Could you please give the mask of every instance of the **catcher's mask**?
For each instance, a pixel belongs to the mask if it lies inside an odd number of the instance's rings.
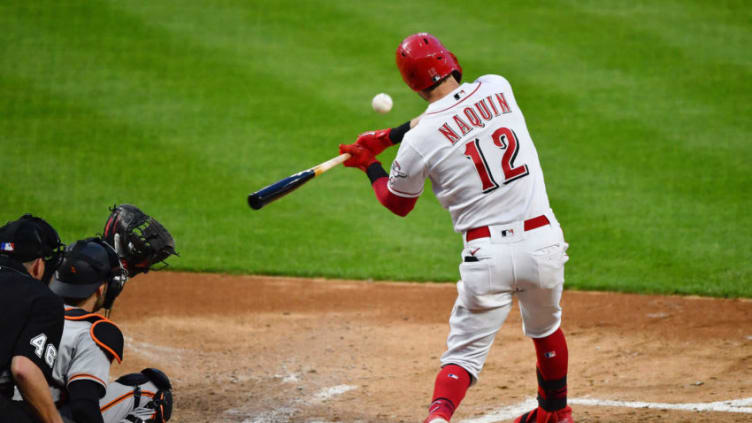
[[[50,285],[50,289],[59,296],[66,298],[83,299],[93,294],[102,283],[107,284],[103,307],[108,315],[116,298],[120,294],[127,279],[126,273],[115,250],[108,244],[100,238],[88,238],[79,241],[67,247],[62,261],[58,268]]]
[[[6,223],[0,230],[0,255],[6,255],[23,263],[42,258],[45,264],[45,271],[42,277],[42,281],[48,284],[53,273],[60,263],[64,247],[55,229],[43,219],[25,213],[18,220]]]
[[[404,39],[397,49],[396,54],[396,63],[406,84],[416,92],[429,89],[451,74],[460,83],[462,76],[462,69],[453,53],[446,49],[438,38],[426,32],[411,35]]]

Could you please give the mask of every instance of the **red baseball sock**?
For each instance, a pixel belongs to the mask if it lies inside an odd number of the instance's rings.
[[[546,338],[539,338],[533,339],[535,345],[539,370],[545,380],[557,380],[567,376],[568,358],[568,351],[565,336],[560,328]]]
[[[439,415],[449,420],[464,397],[472,379],[469,373],[463,368],[453,364],[443,366],[436,378],[432,402],[429,408],[429,414],[433,416]]]
[[[568,362],[568,351],[565,337],[560,328],[552,334],[544,338],[533,339],[535,345],[537,357],[537,367],[539,390],[539,405],[547,411],[553,411],[566,407],[567,387],[566,381]]]

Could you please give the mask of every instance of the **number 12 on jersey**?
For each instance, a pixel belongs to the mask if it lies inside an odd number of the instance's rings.
[[[528,175],[528,169],[526,164],[515,167],[514,161],[518,153],[519,147],[518,139],[512,130],[503,126],[492,133],[491,137],[494,145],[504,150],[501,162],[501,166],[504,179],[503,184],[507,184],[510,182]],[[473,162],[478,173],[482,184],[482,190],[485,194],[498,188],[499,184],[494,180],[484,154],[481,149],[479,139],[466,143],[464,155],[469,157]]]

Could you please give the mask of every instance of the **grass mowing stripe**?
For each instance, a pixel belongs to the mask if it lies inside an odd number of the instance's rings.
[[[335,145],[365,129],[389,126],[422,111],[425,105],[403,85],[391,58],[397,42],[410,32],[432,30],[457,53],[469,79],[489,71],[503,74],[511,80],[540,151],[553,204],[573,247],[567,278],[577,287],[750,296],[750,256],[744,249],[723,247],[743,244],[750,235],[746,134],[749,130],[749,58],[735,51],[749,42],[748,15],[742,4],[725,2],[711,8],[701,3],[546,2],[490,7],[485,3],[432,2],[429,16],[426,3],[282,1],[271,4],[224,0],[186,3],[116,2],[1,4],[0,77],[0,139],[5,147],[3,180],[15,180],[12,188],[2,189],[8,204],[0,213],[11,219],[19,208],[38,208],[62,219],[70,237],[83,236],[100,227],[108,199],[134,201],[160,218],[174,231],[184,255],[174,266],[182,269],[361,278],[455,280],[459,238],[451,232],[449,218],[428,192],[406,222],[378,207],[362,175],[349,169],[336,169],[299,192],[254,215],[245,208],[244,197],[251,190],[336,154]],[[388,91],[395,99],[395,111],[385,117],[369,112],[367,102],[378,91]],[[40,151],[45,165],[36,176],[23,142]],[[131,157],[132,166],[113,164],[110,149]],[[30,197],[34,178],[43,184]],[[382,160],[388,164],[395,151],[389,151]]]
[[[674,48],[661,45],[660,41],[633,29],[629,23],[584,15],[575,19],[571,15],[563,15],[557,28],[572,38],[552,37],[550,32],[533,30],[518,36],[527,42],[536,41],[553,49],[551,60],[563,67],[571,63],[588,71],[584,77],[555,78],[565,73],[546,71],[547,77],[540,79],[533,69],[528,88],[543,93],[530,115],[545,109],[551,92],[556,92],[560,100],[556,105],[574,113],[573,119],[586,119],[593,129],[583,126],[574,142],[585,142],[584,149],[574,148],[576,154],[568,156],[566,169],[546,168],[551,187],[551,175],[573,173],[568,188],[560,192],[570,193],[584,186],[594,191],[593,201],[582,201],[583,192],[573,202],[577,211],[597,222],[610,215],[606,227],[594,224],[582,232],[568,232],[586,245],[573,243],[572,279],[577,286],[593,286],[602,277],[609,281],[619,278],[627,290],[630,286],[672,292],[686,292],[703,285],[714,286],[704,274],[724,275],[738,266],[749,279],[749,254],[735,249],[717,249],[717,236],[733,238],[745,233],[744,225],[726,225],[725,221],[738,222],[738,194],[745,185],[746,171],[735,152],[743,149],[743,131],[730,129],[735,138],[722,149],[710,149],[706,140],[715,138],[707,131],[698,135],[696,127],[682,124],[701,114],[714,113],[723,128],[729,128],[739,118],[733,113],[724,114],[716,110],[711,87],[698,76],[712,73],[712,66],[704,66],[691,56],[682,58],[694,72],[685,78],[696,84],[672,81],[671,67],[660,66],[674,64],[677,56]],[[657,60],[652,62],[665,77],[659,79],[653,74],[642,75],[630,61],[644,50],[647,45]],[[668,101],[672,98],[699,111],[675,122],[649,119],[675,110]],[[603,33],[603,38],[587,38],[588,45],[579,45],[577,31],[562,29],[569,22],[588,33]],[[596,88],[612,88],[611,92],[590,102],[587,94],[593,91],[593,82]],[[636,42],[630,44],[616,43],[609,34],[615,33]],[[629,89],[645,93],[647,101],[636,102]],[[618,44],[622,48],[614,61],[607,47]],[[724,99],[732,110],[742,101],[738,98]],[[735,288],[720,294],[731,295],[744,284],[734,281]],[[622,133],[602,133],[603,128],[618,128]],[[698,224],[697,216],[709,216],[711,220]],[[592,75],[600,71],[604,79],[592,81]],[[593,164],[602,168],[605,174],[593,173]],[[553,199],[567,196],[551,189]],[[724,164],[708,170],[707,162]],[[653,104],[666,105],[664,110],[654,110]],[[541,154],[545,165],[546,149],[543,143]],[[725,189],[717,190],[720,181],[727,183]],[[618,249],[607,248],[618,239]],[[708,173],[697,177],[698,168]],[[566,222],[570,208],[561,217]],[[599,143],[586,141],[599,139],[608,138]],[[688,135],[693,143],[687,143],[683,137]],[[613,90],[613,84],[626,91]],[[576,262],[585,259],[582,268]],[[557,153],[568,154],[566,148]]]
[[[228,204],[229,200],[223,197],[218,197],[213,201],[190,204],[191,194],[184,189],[179,189],[165,193],[153,192],[148,183],[137,187],[145,190],[144,194],[158,195],[163,202],[171,201],[175,204],[188,201],[188,205],[194,212],[193,221],[186,225],[191,229],[191,237],[180,237],[180,231],[175,236],[181,239],[183,248],[193,248],[204,251],[208,259],[199,262],[198,268],[225,268],[225,270],[241,271],[256,270],[271,273],[300,269],[301,274],[310,274],[314,272],[340,272],[339,267],[332,270],[325,270],[312,266],[310,262],[319,262],[318,257],[315,253],[327,251],[327,247],[334,244],[330,238],[319,237],[314,248],[303,239],[307,235],[303,232],[294,230],[303,222],[296,222],[294,218],[287,218],[291,223],[287,225],[277,223],[285,220],[285,213],[280,213],[278,208],[275,216],[266,215],[267,224],[256,224],[250,232],[245,227],[242,234],[232,233],[233,237],[228,237],[225,231],[219,230],[217,234],[212,232],[223,226],[217,220],[222,218],[226,211],[234,208],[233,204]],[[161,72],[152,72],[148,60],[130,56],[112,58],[108,62],[110,70],[102,71],[106,74],[121,72],[131,73],[137,71],[136,83],[117,92],[127,94],[134,90],[134,97],[138,97],[139,92],[147,91],[150,95],[148,100],[170,99],[170,101],[182,105],[192,99],[173,99],[182,93],[169,77]],[[144,119],[131,118],[121,113],[112,113],[105,102],[106,98],[92,98],[91,115],[96,117],[87,129],[89,138],[96,142],[98,132],[109,134],[120,130],[103,130],[98,128],[105,124],[107,118],[97,117],[96,109],[101,109],[100,112],[126,122],[136,122],[156,134],[175,131],[170,123],[182,120],[191,123],[190,116],[180,116],[182,109],[167,109],[174,117],[167,119],[161,119],[151,114],[144,115]],[[227,194],[225,185],[214,183],[207,183],[208,187],[199,185],[200,180],[185,180],[183,176],[192,168],[213,175],[222,169],[202,165],[188,157],[175,161],[184,165],[170,173],[181,176],[183,187],[193,191],[204,188],[206,192]],[[171,137],[164,140],[168,145],[159,144],[156,139],[149,139],[145,142],[155,151],[169,151],[170,142],[177,147],[176,152],[194,149],[190,143],[184,144],[186,140],[184,132],[189,132],[192,128],[181,129]],[[156,45],[165,45],[174,54],[172,60],[178,59],[178,51],[169,46],[176,43],[164,42],[164,34],[157,36],[150,30],[139,29],[139,23],[129,22],[118,26],[131,28],[136,32],[144,34],[143,37],[150,40],[163,39]],[[303,192],[285,201],[296,211],[318,201],[311,190],[308,195]],[[59,28],[53,26],[51,38],[59,40],[61,49],[66,48],[67,40],[76,38],[79,32],[71,30],[67,27]],[[338,228],[337,222],[326,222],[314,213],[309,213],[311,219],[316,219],[320,234],[340,234],[345,232]],[[88,84],[99,85],[102,91],[113,92],[106,84],[110,81],[98,75],[94,69],[88,68],[88,74],[86,79]],[[270,240],[272,244],[281,241],[296,243],[297,247],[287,248],[281,254],[279,249],[269,248],[269,244],[258,240]],[[85,50],[77,55],[74,48],[68,48],[67,58],[74,61],[86,54]],[[128,51],[143,51],[145,46],[125,44],[120,47]],[[287,173],[296,168],[290,160],[278,162]],[[118,193],[117,186],[110,186],[113,195],[118,198],[134,198],[126,193]],[[284,99],[296,95],[288,89],[279,90]],[[274,151],[255,155],[262,158],[283,154],[284,150],[276,155]],[[379,273],[370,271],[367,268],[359,271],[362,277]],[[296,148],[289,143],[278,142],[279,148],[288,149]],[[196,148],[197,154],[208,153],[206,144]],[[190,47],[191,52],[206,57],[200,49]],[[154,105],[155,112],[165,110],[165,105]],[[258,264],[247,264],[247,256],[251,256]],[[148,210],[149,203],[144,204],[140,198],[137,202]],[[311,107],[311,101],[304,101],[302,107]],[[42,84],[48,85],[51,90],[56,86],[41,80]],[[135,98],[131,103],[138,106],[140,98]],[[248,183],[243,190],[243,196],[252,184]],[[89,214],[97,214],[98,210],[87,210]],[[209,157],[216,158],[218,151],[214,151]],[[221,105],[223,111],[233,105]],[[305,160],[305,165],[313,164],[312,160]],[[212,194],[199,193],[212,199]],[[234,267],[227,264],[229,261],[237,263]],[[335,249],[332,253],[342,255],[340,251]],[[360,255],[361,249],[351,248]],[[96,56],[102,56],[107,52],[98,52]],[[152,211],[155,215],[160,215],[160,210]],[[135,107],[132,113],[137,114],[139,108]],[[242,195],[234,195],[238,200],[242,199]],[[87,190],[87,186],[79,186],[80,189]],[[197,72],[194,68],[192,72],[202,74],[207,72]],[[70,181],[58,181],[65,185]],[[247,209],[236,209],[248,213]],[[122,71],[117,68],[126,65]],[[222,67],[215,69],[221,73]],[[146,89],[138,89],[142,84]],[[71,78],[70,74],[62,79]],[[354,267],[351,262],[347,267]],[[141,162],[143,166],[149,162]],[[157,51],[149,54],[159,54]],[[232,215],[237,220],[239,216]],[[205,239],[210,242],[200,242]],[[125,19],[119,15],[118,19]],[[211,210],[204,210],[207,206]],[[423,273],[423,278],[428,278]],[[302,167],[302,163],[296,167]],[[365,187],[365,183],[359,186]]]

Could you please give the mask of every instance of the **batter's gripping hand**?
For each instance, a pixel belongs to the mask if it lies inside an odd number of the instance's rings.
[[[360,169],[365,172],[370,165],[375,163],[379,163],[375,158],[373,153],[368,149],[356,143],[351,144],[343,144],[339,145],[340,154],[348,153],[352,156],[342,164],[347,167],[355,167]]]
[[[106,222],[103,235],[103,239],[113,247],[120,257],[130,277],[148,272],[155,263],[163,262],[171,255],[176,255],[174,240],[170,233],[155,219],[142,212],[138,207],[126,203],[111,209],[111,213]]]
[[[362,146],[371,151],[374,156],[378,155],[387,148],[393,145],[392,141],[389,136],[392,129],[388,127],[387,129],[365,132],[359,135],[355,144]]]

